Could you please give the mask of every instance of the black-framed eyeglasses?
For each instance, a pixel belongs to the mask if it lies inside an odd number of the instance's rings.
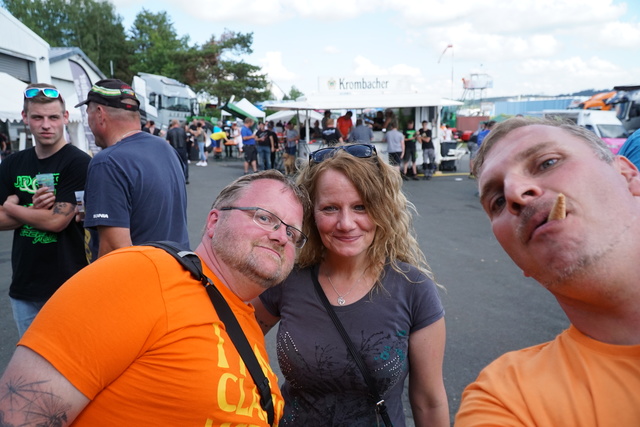
[[[377,151],[374,145],[370,144],[350,144],[348,145],[338,146],[320,149],[309,154],[309,161],[313,163],[319,163],[328,158],[333,156],[338,150],[343,150],[352,155],[359,158],[369,158],[377,155]]]
[[[57,89],[53,88],[29,88],[24,91],[24,97],[28,99],[34,98],[40,93],[41,93],[48,98],[55,99],[59,97],[61,93]]]
[[[265,209],[258,207],[221,207],[221,211],[237,210],[244,211],[254,211],[253,220],[255,224],[256,224],[266,231],[274,231],[279,229],[284,224],[288,240],[297,248],[300,249],[304,246],[308,239],[307,236],[298,229],[284,222],[276,215]]]

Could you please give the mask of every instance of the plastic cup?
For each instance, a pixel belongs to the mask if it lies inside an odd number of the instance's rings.
[[[78,213],[79,215],[81,220],[84,220],[85,215],[84,196],[84,191],[75,191],[76,204],[78,209]]]
[[[36,180],[38,188],[46,187],[48,188],[47,192],[55,193],[55,178],[53,173],[46,173],[44,174],[40,174],[36,175]]]

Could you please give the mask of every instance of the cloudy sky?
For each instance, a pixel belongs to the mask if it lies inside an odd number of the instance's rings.
[[[463,95],[462,78],[474,74],[487,74],[493,79],[493,88],[484,91],[484,96],[513,96],[529,94],[554,95],[589,89],[607,89],[617,85],[640,85],[640,0],[630,0],[411,0],[190,0],[111,0],[129,30],[137,13],[144,8],[152,12],[167,11],[179,36],[188,35],[192,44],[206,42],[212,35],[219,36],[225,29],[245,33],[254,33],[253,54],[242,59],[262,68],[271,80],[286,92],[294,86],[306,94],[317,92],[319,77],[389,76],[409,76],[415,90],[457,100]]]

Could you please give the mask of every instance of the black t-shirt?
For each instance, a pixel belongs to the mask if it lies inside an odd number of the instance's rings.
[[[432,139],[431,140],[432,135],[432,131],[429,129],[420,129],[418,130],[420,137],[426,137],[430,138],[428,143],[423,141],[422,142],[422,149],[434,149],[434,147]]]
[[[9,294],[12,298],[30,301],[45,301],[69,278],[87,264],[87,253],[85,249],[85,231],[82,223],[72,219],[68,226],[59,233],[38,230],[25,224],[14,231],[12,251],[12,263],[13,275]],[[67,202],[76,205],[75,191],[84,190],[90,156],[73,145],[67,144],[56,153],[45,159],[38,159],[33,148],[18,152],[6,158],[0,165],[0,199],[4,201],[10,195],[18,196],[20,205],[27,206],[32,205],[32,197],[37,188],[36,175],[40,173],[55,173],[56,202]]]
[[[269,130],[258,130],[256,134],[256,139],[258,147],[259,146],[267,147],[271,148],[271,144],[270,141],[266,138],[268,135]],[[263,138],[264,136],[264,140],[258,140],[258,138]]]
[[[322,131],[322,136],[324,140],[327,145],[335,145],[339,143],[339,140],[342,136],[340,132],[337,128],[327,128]]]
[[[184,129],[180,127],[175,127],[170,129],[167,133],[166,138],[169,142],[172,147],[178,150],[182,150],[186,149],[186,141],[187,137],[186,133]]]

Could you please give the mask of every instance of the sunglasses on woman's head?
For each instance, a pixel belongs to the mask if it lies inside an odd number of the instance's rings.
[[[352,144],[348,145],[320,149],[309,154],[309,161],[313,163],[319,163],[329,157],[331,157],[339,150],[343,150],[355,157],[362,158],[369,158],[373,156],[377,156],[377,151],[374,145],[370,144]]]
[[[51,88],[29,88],[24,91],[24,96],[28,99],[36,97],[40,93],[49,98],[55,99],[59,97],[61,93],[57,89]]]

